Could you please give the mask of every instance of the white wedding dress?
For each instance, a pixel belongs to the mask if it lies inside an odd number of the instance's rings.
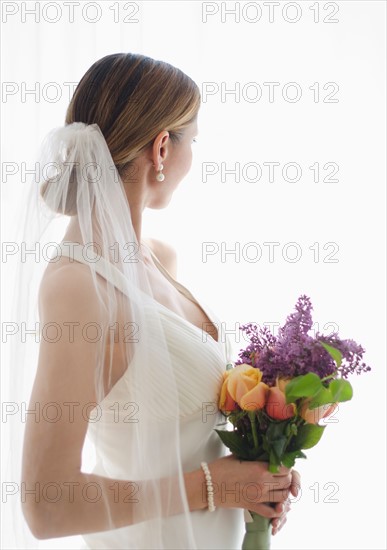
[[[159,304],[178,385],[180,412],[180,440],[183,471],[188,472],[200,468],[201,461],[211,461],[229,453],[214,430],[217,424],[225,421],[217,408],[222,378],[227,363],[231,361],[229,343],[222,333],[220,321],[208,308],[204,309],[189,291],[174,279],[152,253],[157,267],[168,280],[189,299],[198,304],[218,330],[218,342],[202,330],[163,305]],[[132,412],[128,404],[130,400],[130,375],[133,362],[99,405],[99,422],[89,423],[88,436],[98,447],[99,460],[93,470],[95,474],[115,479],[134,480],[135,468],[124,458],[130,454],[125,447],[130,445],[129,424],[117,420],[116,415],[127,416]],[[205,510],[191,512],[194,539],[198,549],[240,549],[244,531],[243,509],[235,508],[220,508],[212,512]],[[140,531],[136,525],[83,535],[84,545],[81,549],[115,549],[142,548]],[[163,535],[165,548],[176,549],[176,534],[182,527],[181,516],[175,515],[163,520]],[[116,268],[105,271],[104,259],[95,266],[98,273],[109,280],[123,292],[121,279],[124,275]],[[162,475],[162,456],[155,458],[155,474]],[[77,261],[87,263],[79,249],[75,248],[71,253]],[[169,412],[166,404],[165,410],[158,409],[157,414],[167,422]],[[66,247],[61,247],[63,254],[68,255]],[[149,529],[152,529],[152,521],[148,521]]]

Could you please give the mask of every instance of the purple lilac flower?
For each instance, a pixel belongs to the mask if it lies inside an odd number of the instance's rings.
[[[362,362],[363,355],[365,351],[363,347],[350,339],[344,340],[340,340],[336,334],[328,336],[321,335],[318,333],[315,338],[339,350],[343,356],[342,364],[338,370],[343,378],[347,378],[349,374],[355,373],[358,375],[363,372],[367,372],[371,370],[371,367]]]
[[[315,338],[308,334],[313,325],[311,313],[313,308],[310,299],[304,295],[299,297],[295,308],[295,312],[288,316],[284,325],[280,328],[277,337],[271,334],[267,327],[257,329],[257,325],[251,323],[240,327],[249,338],[250,343],[245,349],[240,351],[239,356],[240,360],[236,364],[246,363],[260,369],[263,375],[262,380],[270,386],[274,385],[277,377],[284,378],[291,378],[312,372],[323,378],[336,373],[336,377],[340,376],[347,378],[348,374],[355,372],[359,374],[371,370],[362,360],[364,349],[352,340],[341,340],[336,333],[327,337],[318,333]],[[319,341],[324,342],[337,349],[342,353],[342,364],[338,369],[335,362]]]

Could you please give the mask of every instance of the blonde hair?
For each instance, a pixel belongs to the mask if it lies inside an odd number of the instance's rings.
[[[139,54],[125,53],[109,54],[95,62],[80,80],[68,107],[64,123],[82,122],[88,124],[97,124],[105,138],[114,163],[121,177],[128,173],[134,161],[141,151],[151,144],[160,131],[167,130],[173,143],[179,142],[183,129],[195,120],[200,107],[200,91],[196,83],[181,70],[167,63]],[[61,209],[62,213],[69,215],[76,213],[76,190],[69,191],[65,207]],[[49,181],[42,184],[41,193],[43,198]]]

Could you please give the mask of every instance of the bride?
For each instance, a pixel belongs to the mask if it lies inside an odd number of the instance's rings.
[[[25,425],[21,477],[25,492],[21,508],[29,529],[37,540],[82,535],[84,548],[223,548],[240,548],[244,523],[243,510],[252,510],[271,519],[273,535],[285,524],[290,495],[298,495],[299,474],[282,467],[277,475],[269,473],[266,463],[241,461],[227,454],[214,429],[222,420],[217,404],[224,370],[232,358],[217,317],[176,280],[176,256],[172,248],[156,239],[143,239],[142,216],[145,208],[166,208],[178,184],[189,171],[192,159],[191,147],[198,132],[199,88],[185,73],[170,65],[139,54],[121,53],[107,56],[95,62],[81,79],[68,108],[64,127],[52,130],[42,146],[42,166],[46,169],[37,191],[31,194],[25,233],[26,240],[42,241],[47,224],[59,214],[70,217],[66,232],[46,266],[39,285],[38,299],[41,340],[37,367],[28,408],[38,410],[38,418],[29,416]],[[94,443],[95,463],[91,471],[84,468],[82,455],[86,436]]]

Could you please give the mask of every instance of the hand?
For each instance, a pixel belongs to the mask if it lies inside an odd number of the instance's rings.
[[[283,466],[279,468],[279,472],[274,474],[269,471],[267,462],[239,460],[232,454],[209,463],[209,467],[214,485],[214,502],[217,507],[243,508],[257,513],[264,517],[281,519],[286,513],[286,503],[291,489],[295,490],[292,484],[297,483],[297,478],[293,481],[292,471]],[[277,503],[275,507],[271,507],[270,503]]]
[[[287,520],[287,512],[291,510],[290,500],[288,499],[283,504],[281,503],[276,505],[277,511],[281,512],[280,516],[275,518],[271,521],[272,529],[272,535],[274,536],[285,524]],[[300,489],[300,474],[296,471],[292,469],[292,482],[290,487],[290,491],[294,497],[297,497],[298,493]]]

